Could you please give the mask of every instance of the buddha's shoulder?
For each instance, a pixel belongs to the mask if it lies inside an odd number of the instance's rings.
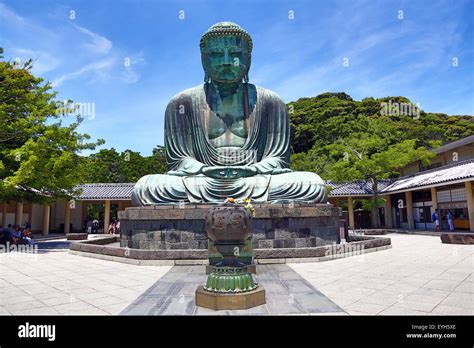
[[[252,85],[255,90],[258,96],[258,98],[261,98],[270,102],[277,102],[284,103],[280,96],[272,90],[268,89],[258,86],[249,84],[249,88]]]
[[[178,93],[172,97],[169,103],[170,104],[177,103],[192,99],[204,94],[204,86],[205,85],[201,84],[184,90]]]

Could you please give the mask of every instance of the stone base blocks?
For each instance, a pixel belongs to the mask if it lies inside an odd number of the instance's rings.
[[[160,205],[145,207],[131,207],[119,212],[119,218],[121,222],[121,233],[120,246],[134,249],[157,250],[165,250],[208,249],[208,241],[204,224],[204,219],[207,212],[214,205],[206,204],[185,204],[183,205]],[[329,204],[320,204],[297,202],[285,204],[253,204],[257,214],[253,219],[252,234],[253,249],[306,248],[316,247],[340,242],[339,229],[340,209]]]

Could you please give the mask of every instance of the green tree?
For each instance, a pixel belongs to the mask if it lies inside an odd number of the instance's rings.
[[[128,149],[120,153],[113,149],[101,149],[100,151],[82,159],[82,164],[85,174],[85,182],[117,183],[124,182],[135,182],[143,176],[149,174],[166,173],[166,158],[163,146],[156,146],[153,150],[152,156],[141,156],[139,152],[135,152]]]
[[[394,96],[377,99],[369,97],[359,101],[354,100],[348,95],[344,93],[324,93],[315,97],[309,98],[302,98],[289,104],[291,133],[292,161],[291,165],[294,170],[308,170],[316,172],[326,179],[332,179],[327,169],[334,161],[327,146],[335,142],[340,138],[344,139],[354,134],[371,134],[368,123],[369,119],[381,119],[394,123],[390,133],[385,136],[391,143],[406,140],[415,140],[417,147],[422,146],[429,148],[441,143],[450,142],[474,134],[474,117],[466,115],[458,116],[452,116],[436,113],[429,113],[419,110],[419,114],[396,112],[394,105],[413,105],[409,99],[401,96]],[[390,103],[390,114],[382,115],[383,107]]]
[[[82,180],[79,152],[86,149],[94,149],[96,145],[103,144],[103,139],[91,143],[89,134],[79,133],[77,129],[82,121],[81,116],[76,116],[74,121],[68,125],[62,124],[68,113],[72,111],[71,101],[64,103],[55,100],[56,92],[52,91],[49,83],[43,83],[43,79],[35,77],[31,72],[32,62],[30,60],[22,64],[0,61],[0,200],[12,200],[27,199],[35,201],[49,201],[59,197],[71,197],[74,186]]]
[[[410,139],[397,142],[393,137],[396,127],[395,123],[383,118],[369,118],[367,124],[367,132],[352,133],[349,137],[340,139],[327,147],[336,161],[331,164],[328,170],[329,175],[333,181],[340,182],[358,180],[369,180],[374,193],[371,200],[370,208],[372,212],[372,226],[376,228],[380,227],[379,207],[383,201],[379,199],[378,180],[392,178],[399,175],[401,168],[412,162],[420,160],[426,165],[430,163],[430,159],[435,155],[424,147],[418,146],[416,140]]]

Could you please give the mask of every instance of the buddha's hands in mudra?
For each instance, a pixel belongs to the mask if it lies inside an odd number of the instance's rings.
[[[206,167],[202,168],[202,174],[208,177],[219,179],[234,179],[244,177],[248,177],[256,175],[258,172],[256,168],[252,166],[213,166],[211,167]]]

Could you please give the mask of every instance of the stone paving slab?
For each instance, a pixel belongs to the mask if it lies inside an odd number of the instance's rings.
[[[259,265],[256,279],[259,284],[263,286],[266,292],[266,304],[246,310],[234,310],[216,311],[195,306],[195,291],[198,286],[204,284],[206,278],[204,266],[175,266],[170,271],[125,309],[121,314],[127,315],[252,315],[317,314],[346,314],[339,307],[294,271],[288,265]]]
[[[385,315],[474,315],[474,247],[470,245],[442,244],[439,237],[415,235],[389,234],[393,248],[377,252],[320,262],[293,263],[277,265],[258,265],[257,280],[264,285],[268,296],[266,305],[239,312],[227,311],[216,311],[194,307],[194,290],[205,281],[204,266],[140,266],[78,256],[68,253],[68,242],[58,241],[42,241],[37,254],[29,255],[12,253],[0,255],[0,315],[74,315],[116,315],[130,310],[132,303],[136,312],[156,314],[232,315],[237,314],[257,315],[280,314],[310,315],[324,314]]]
[[[71,255],[67,252],[69,243],[61,241],[42,241],[38,246],[38,254],[28,254],[16,253],[0,254],[0,315],[103,315],[118,314],[171,268],[167,266],[137,266]]]
[[[474,259],[474,247],[469,245],[443,244],[437,236],[390,234],[393,248],[375,253],[365,254],[323,263],[289,264],[295,271],[350,314],[360,315],[474,315],[474,285],[473,281]]]

